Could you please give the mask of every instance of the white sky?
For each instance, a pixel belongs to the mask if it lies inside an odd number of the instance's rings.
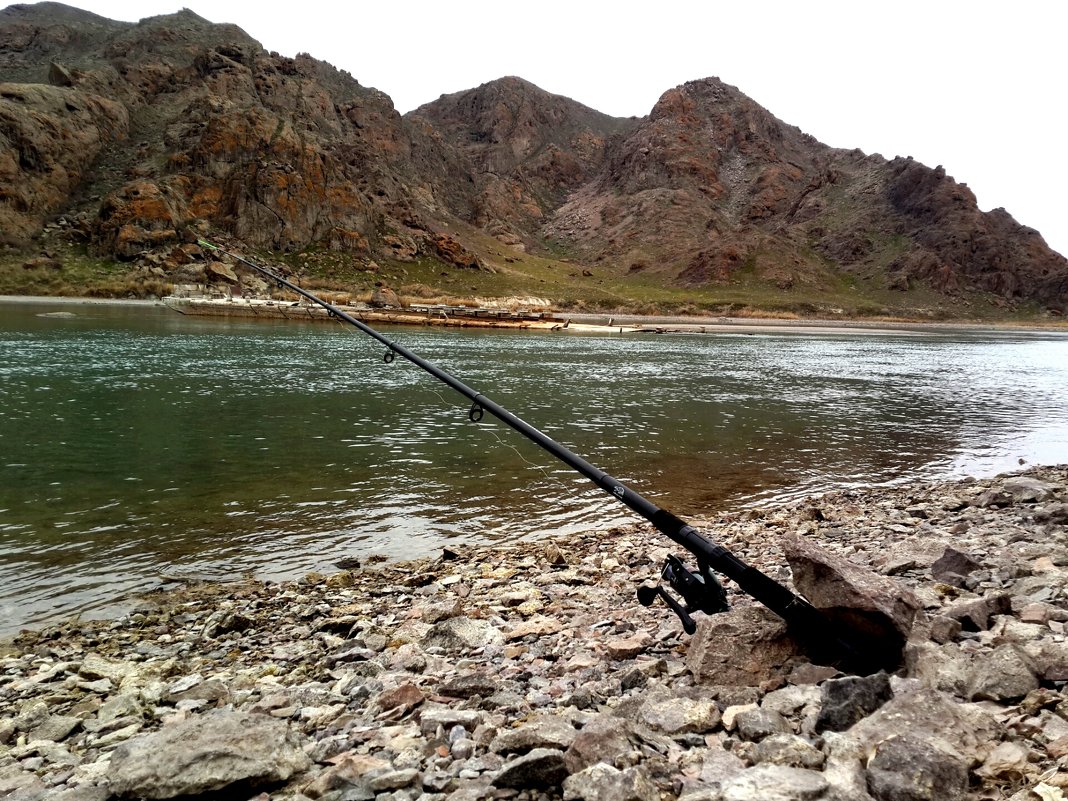
[[[211,21],[236,23],[270,50],[291,56],[303,51],[350,72],[361,84],[385,91],[402,113],[440,96],[513,74],[614,116],[645,116],[663,92],[685,81],[715,75],[738,88],[782,119],[828,144],[887,156],[909,155],[931,166],[939,165],[974,191],[983,210],[1003,206],[1021,223],[1038,229],[1053,248],[1068,255],[1068,4],[1062,0],[895,0],[732,0],[620,2],[471,0],[303,1],[299,3],[239,0],[75,0],[69,3],[109,18],[133,21],[178,10],[182,4]]]

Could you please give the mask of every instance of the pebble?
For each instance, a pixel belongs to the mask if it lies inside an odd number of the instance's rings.
[[[150,797],[221,791],[263,778],[256,801],[365,798],[405,801],[764,799],[855,797],[921,797],[929,781],[968,801],[1000,797],[1029,801],[1068,795],[1068,532],[1068,467],[1032,467],[1021,475],[837,492],[772,508],[725,513],[693,524],[753,566],[788,583],[783,541],[798,536],[891,582],[923,605],[904,648],[902,667],[888,676],[861,681],[796,654],[774,671],[693,672],[687,658],[690,641],[666,606],[640,607],[635,587],[656,581],[672,543],[647,527],[628,527],[501,545],[452,545],[446,558],[393,563],[364,558],[350,571],[280,584],[251,581],[187,586],[147,596],[132,614],[114,621],[75,621],[21,634],[0,644],[0,797],[103,801],[115,790]],[[255,773],[217,775],[199,769],[198,747],[235,752]],[[710,619],[695,613],[701,629],[753,609],[753,601],[726,582],[733,611]],[[736,660],[761,651],[761,641],[733,644]]]

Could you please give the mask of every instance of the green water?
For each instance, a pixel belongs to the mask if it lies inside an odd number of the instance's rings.
[[[157,586],[168,575],[295,577],[311,570],[330,571],[340,558],[376,554],[405,557],[428,553],[451,540],[483,540],[610,525],[630,518],[626,510],[498,422],[468,423],[466,401],[407,363],[384,364],[380,345],[339,325],[249,322],[185,317],[158,306],[0,304],[0,605],[7,630],[75,613],[107,614],[131,594]],[[835,488],[1016,469],[1019,463],[1068,462],[1068,337],[990,334],[606,336],[398,329],[387,333],[656,501],[686,516]]]

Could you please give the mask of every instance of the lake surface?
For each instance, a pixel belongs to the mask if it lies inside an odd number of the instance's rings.
[[[482,541],[604,526],[635,518],[622,506],[496,420],[467,421],[467,401],[402,359],[385,365],[382,346],[341,324],[272,323],[185,317],[161,307],[0,303],[0,632],[68,616],[112,614],[135,593],[158,587],[171,576],[292,578],[313,570],[331,572],[339,559],[377,554],[405,558],[430,553],[451,541]],[[1002,472],[1030,463],[1068,462],[1068,337],[1054,334],[946,333],[587,336],[520,332],[396,329],[386,333],[660,504],[684,516],[792,498],[836,488]]]

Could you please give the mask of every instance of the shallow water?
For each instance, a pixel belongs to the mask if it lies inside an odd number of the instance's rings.
[[[49,316],[58,306],[3,303],[0,307],[0,606],[7,631],[80,611],[95,616],[172,575],[291,577],[374,553],[406,558],[430,552],[451,540],[485,540],[602,526],[633,518],[623,507],[497,421],[467,422],[467,401],[408,363],[383,364],[381,345],[341,325],[255,322],[184,317],[159,307],[63,306],[75,316]],[[1028,463],[1068,462],[1068,337],[1046,334],[949,333],[588,336],[515,332],[399,329],[387,333],[665,507],[685,516],[794,497],[838,487],[1001,472]]]

